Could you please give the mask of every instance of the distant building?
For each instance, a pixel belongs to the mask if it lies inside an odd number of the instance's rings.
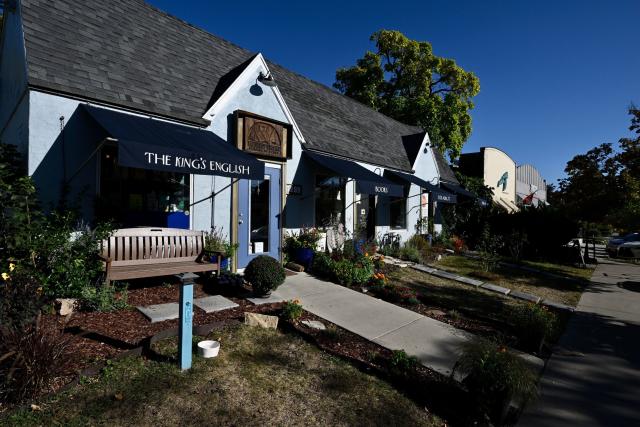
[[[485,185],[493,190],[493,199],[494,203],[510,212],[514,212],[520,210],[516,203],[516,164],[511,157],[501,150],[493,147],[482,147],[479,152],[462,154],[459,160],[459,169],[463,174],[482,178]]]
[[[516,169],[516,202],[518,205],[533,206],[543,205],[547,203],[547,184],[545,179],[543,179],[539,171],[533,166],[529,164],[518,165]]]

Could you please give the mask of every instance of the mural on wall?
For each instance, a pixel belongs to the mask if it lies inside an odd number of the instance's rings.
[[[506,173],[505,171],[497,183],[497,187],[502,187],[502,192],[506,191],[508,180],[508,170]]]

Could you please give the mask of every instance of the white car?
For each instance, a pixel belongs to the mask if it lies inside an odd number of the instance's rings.
[[[633,241],[631,242],[624,243],[618,247],[617,255],[622,258],[640,258],[640,241]]]

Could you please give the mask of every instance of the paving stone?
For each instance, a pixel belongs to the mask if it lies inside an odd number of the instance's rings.
[[[462,277],[457,275],[456,274],[441,270],[436,270],[431,273],[431,274],[435,276],[452,280],[458,280],[459,277]]]
[[[194,305],[209,313],[224,310],[226,309],[238,307],[238,304],[226,298],[219,295],[215,295],[194,300]]]
[[[527,301],[532,302],[536,304],[540,302],[541,298],[535,295],[515,290],[512,290],[509,294],[509,296],[519,299]]]
[[[471,285],[477,287],[481,286],[484,282],[480,280],[474,279],[468,277],[462,276],[458,276],[457,281],[463,283]]]
[[[278,321],[278,316],[263,315],[263,314],[244,312],[245,320],[245,324],[249,326],[254,326],[269,329],[277,329]]]
[[[549,307],[558,309],[562,310],[571,311],[571,312],[575,311],[575,307],[559,303],[553,301],[543,300],[541,304],[542,304]]]
[[[153,323],[159,322],[167,320],[177,319],[179,316],[179,303],[165,303],[167,304],[162,304],[146,306],[138,306],[137,309],[141,312]]]
[[[285,298],[278,293],[274,291],[270,296],[266,297],[256,297],[248,298],[248,300],[254,304],[258,305],[275,303],[282,302],[286,301],[286,298]]]
[[[487,290],[505,295],[509,294],[511,290],[500,286],[489,283],[483,283],[480,287]]]
[[[324,330],[326,329],[326,327],[322,322],[313,320],[302,320],[301,323],[313,329]]]
[[[416,264],[411,267],[419,271],[425,272],[430,274],[437,270],[436,269],[425,265],[420,264]]]

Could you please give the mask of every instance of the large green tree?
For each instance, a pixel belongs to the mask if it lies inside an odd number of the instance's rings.
[[[474,106],[472,100],[480,91],[479,79],[471,72],[466,71],[456,64],[454,60],[434,55],[431,44],[427,42],[412,40],[398,31],[382,30],[373,34],[370,39],[376,46],[376,52],[369,51],[351,67],[339,69],[336,73],[336,81],[333,86],[344,94],[404,123],[419,126],[428,131],[431,141],[444,152],[448,152],[452,159],[458,157],[472,130],[472,119],[470,113]]]
[[[610,143],[605,143],[593,148],[586,153],[577,155],[567,163],[565,170],[567,177],[560,181],[558,191],[553,192],[553,203],[560,205],[577,219],[588,222],[610,224],[622,229],[631,229],[640,228],[640,109],[632,105],[629,109],[632,136],[620,139],[617,147]]]

